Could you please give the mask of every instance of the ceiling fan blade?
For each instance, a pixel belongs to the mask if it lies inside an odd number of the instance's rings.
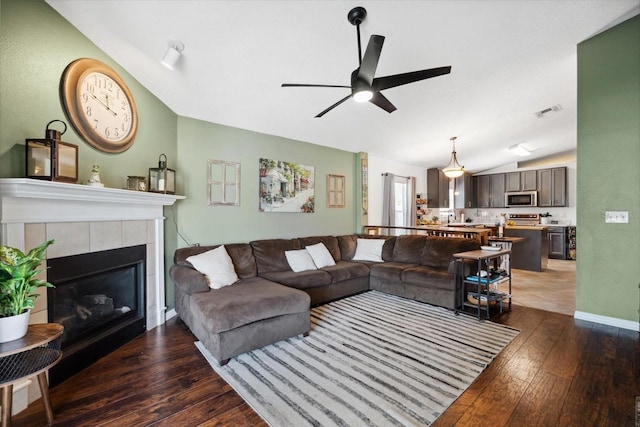
[[[447,66],[443,67],[435,68],[387,76],[375,78],[372,84],[374,90],[382,90],[403,85],[414,82],[450,73],[451,70],[451,66]]]
[[[370,39],[363,58],[359,68],[358,78],[364,80],[370,85],[372,84],[380,56],[385,37],[378,35],[371,35]]]
[[[332,85],[312,84],[300,84],[284,83],[280,86],[283,87],[323,87],[340,88],[344,88],[351,89],[351,86],[337,85]]]
[[[391,113],[396,110],[396,107],[383,95],[379,92],[375,92],[372,98],[369,102],[373,103],[374,104],[383,109],[389,113]]]
[[[328,112],[341,104],[353,96],[351,94],[340,100],[326,109],[321,112],[315,116],[315,118],[319,118],[321,117]]]

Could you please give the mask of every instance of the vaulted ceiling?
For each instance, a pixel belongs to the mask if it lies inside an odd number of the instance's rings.
[[[356,1],[322,1],[90,0],[47,0],[47,2],[178,115],[337,148],[424,167],[442,167],[448,163],[451,151],[450,137],[457,136],[458,158],[468,171],[476,172],[520,161],[546,157],[576,149],[577,44],[640,12],[640,0],[560,0]],[[355,6],[364,6],[368,13],[361,27],[363,50],[372,33],[386,36],[376,75],[381,76],[450,65],[451,74],[385,90],[384,94],[398,109],[390,114],[369,103],[358,104],[352,98],[320,118],[314,116],[351,92],[343,88],[281,88],[282,83],[300,83],[350,85],[350,73],[358,67],[356,28],[347,21],[347,13]],[[159,64],[171,40],[181,41],[185,47],[174,71]],[[507,147],[522,143],[533,151],[527,158],[516,157]],[[556,106],[561,106],[539,118],[535,113]]]

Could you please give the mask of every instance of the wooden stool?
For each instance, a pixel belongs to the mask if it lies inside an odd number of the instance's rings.
[[[47,376],[47,370],[58,363],[62,357],[61,344],[61,337],[64,329],[62,325],[52,323],[29,325],[27,333],[23,338],[0,344],[0,386],[2,390],[2,426],[7,427],[11,426],[11,420],[13,393],[13,385],[32,376],[37,376],[47,419],[50,424],[53,420],[53,412],[50,400]]]

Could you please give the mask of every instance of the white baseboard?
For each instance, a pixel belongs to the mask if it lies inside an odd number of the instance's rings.
[[[576,319],[583,320],[621,328],[640,332],[640,321],[638,322],[615,318],[584,312],[578,311],[574,311],[574,318]]]
[[[176,316],[177,316],[177,311],[176,313],[175,309],[169,309],[165,314],[165,321],[166,321]]]

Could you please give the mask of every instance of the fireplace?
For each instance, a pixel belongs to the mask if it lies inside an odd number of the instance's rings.
[[[121,303],[131,310],[118,316],[123,322],[137,324],[135,328],[124,328],[98,344],[98,348],[125,341],[118,335],[130,335],[127,339],[137,336],[142,331],[151,330],[165,322],[167,316],[165,302],[165,245],[163,208],[185,198],[182,196],[90,186],[23,178],[0,178],[0,243],[24,250],[34,247],[47,240],[55,239],[55,244],[48,248],[44,266],[50,266],[50,262],[55,259],[132,247],[140,245],[147,249],[144,263],[134,275],[146,269],[141,285],[146,287],[135,302]],[[39,385],[27,381],[14,386],[13,406],[15,414],[25,408],[28,402],[32,402],[40,397]],[[41,288],[30,317],[30,323],[45,323],[50,321],[48,310],[48,291]],[[66,344],[66,355],[74,356],[78,345],[72,340],[80,340],[84,330]],[[89,354],[78,356],[78,365],[86,360],[96,360],[102,356]],[[110,304],[105,298],[103,308],[111,312]],[[42,278],[50,281],[50,267]],[[106,321],[101,328],[110,329],[113,325]],[[97,333],[100,337],[107,333],[100,329]],[[114,314],[118,306],[115,300],[113,306]]]
[[[59,364],[50,371],[50,384],[54,386],[145,331],[145,293],[146,249],[145,244],[129,247],[49,259],[47,278],[56,287],[47,289],[48,321],[61,324],[65,327],[62,339],[63,358]]]

